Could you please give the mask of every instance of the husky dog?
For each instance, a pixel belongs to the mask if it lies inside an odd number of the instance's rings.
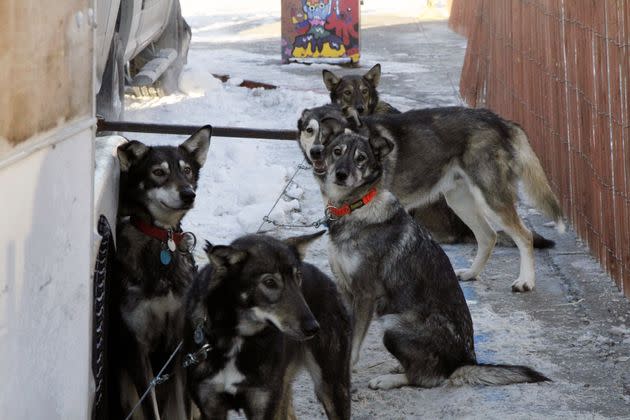
[[[350,124],[363,135],[388,138],[396,145],[393,152],[388,155],[383,175],[385,183],[408,211],[424,206],[444,195],[449,206],[473,232],[478,244],[477,254],[470,268],[455,271],[462,281],[475,279],[484,267],[496,242],[496,233],[490,222],[500,226],[512,238],[519,250],[521,263],[519,276],[512,284],[512,291],[521,292],[533,290],[535,282],[532,233],[527,229],[516,211],[518,180],[522,181],[527,194],[544,213],[555,221],[559,232],[564,230],[560,206],[549,185],[539,161],[529,144],[526,134],[517,124],[504,120],[489,110],[458,107],[416,110],[399,114],[356,118],[354,123],[344,122],[344,113],[333,104],[304,111],[298,123],[301,148],[312,163],[315,175],[322,176],[327,170],[324,158],[331,136],[343,132]]]
[[[326,170],[318,179],[330,219],[329,259],[340,289],[352,308],[353,320],[352,361],[358,361],[360,348],[374,312],[385,320],[384,346],[400,363],[404,372],[379,376],[368,382],[372,389],[389,389],[407,385],[433,387],[445,384],[476,384],[497,385],[548,380],[545,376],[525,366],[477,364],[474,348],[472,320],[463,294],[448,258],[438,244],[433,241],[427,231],[417,224],[387,188],[388,182],[383,176],[391,162],[386,157],[396,150],[391,138],[378,135],[368,138],[349,132],[333,138],[325,153]]]
[[[236,240],[229,246],[207,246],[206,250],[211,263],[198,274],[187,296],[185,336],[185,348],[191,363],[187,378],[189,394],[206,420],[226,419],[229,410],[243,410],[249,419],[283,419],[294,418],[291,383],[300,367],[305,366],[315,384],[315,392],[329,419],[350,419],[350,351],[351,321],[334,283],[313,265],[301,261],[308,244],[320,236],[322,232],[281,241],[265,235],[247,235]]]
[[[183,324],[183,296],[193,279],[196,267],[190,252],[194,235],[181,231],[180,221],[193,206],[200,169],[205,162],[209,146],[211,129],[205,126],[177,147],[169,146],[150,147],[138,141],[130,141],[120,146],[117,151],[121,170],[119,207],[117,233],[117,250],[114,271],[112,319],[112,358],[115,387],[112,393],[116,412],[111,418],[122,418],[128,414],[148,387],[150,382],[181,340]],[[185,382],[180,361],[176,357],[170,364],[171,379],[155,389],[134,414],[135,418],[185,419],[190,406],[185,395]]]
[[[379,99],[377,88],[381,73],[380,64],[377,64],[364,75],[347,75],[340,77],[327,70],[322,71],[324,82],[330,93],[331,102],[338,105],[343,109],[353,108],[361,116],[368,116],[378,114],[396,114],[401,113],[397,109]],[[410,210],[411,214],[430,231],[437,241],[443,243],[468,243],[476,241],[474,235],[470,228],[449,208],[444,198],[440,197],[437,201],[427,204],[423,207]],[[547,239],[532,230],[534,248],[547,248],[555,246],[555,242]],[[505,246],[515,246],[514,242],[504,232],[500,231],[497,237],[497,244]],[[436,108],[433,112],[440,113],[440,108]]]
[[[347,75],[340,77],[328,70],[323,70],[323,79],[327,89],[330,93],[331,102],[338,105],[343,108],[351,107],[357,111],[361,116],[365,116],[375,114],[380,114],[401,113],[398,110],[389,104],[379,99],[377,88],[380,81],[381,71],[380,64],[375,64],[367,73],[362,76],[358,75]]]

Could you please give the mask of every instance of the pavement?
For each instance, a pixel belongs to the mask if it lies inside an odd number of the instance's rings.
[[[547,238],[557,241],[553,249],[535,251],[537,283],[534,291],[516,295],[509,290],[518,268],[518,251],[514,248],[496,248],[479,280],[461,284],[473,316],[478,357],[481,362],[525,364],[534,367],[553,379],[553,383],[490,387],[443,388],[427,390],[411,388],[389,391],[373,391],[366,388],[369,379],[394,367],[396,363],[382,347],[380,322],[373,323],[359,363],[354,372],[353,418],[630,418],[630,305],[569,225],[568,231],[561,235],[545,225],[546,220],[535,210],[524,205],[519,209],[527,223]],[[364,19],[361,42],[362,57],[359,68],[335,67],[334,71],[340,74],[364,72],[377,62],[382,63],[383,73],[379,89],[384,99],[403,110],[408,109],[461,104],[457,89],[467,41],[450,30],[445,20],[424,20],[418,15],[379,13],[377,9]],[[268,38],[217,44],[193,45],[193,48],[228,48],[269,56],[266,65],[308,81],[307,88],[320,93],[325,91],[321,79],[321,67],[295,64],[281,67],[279,36],[272,28],[280,22],[266,20],[259,25],[271,34]],[[301,376],[296,385],[295,402],[298,418],[322,418],[323,413],[315,399],[309,380]],[[307,218],[317,219],[321,212],[321,197],[308,172],[303,170],[296,179],[305,192],[301,208]],[[455,268],[468,266],[474,257],[475,245],[445,245],[445,249]],[[255,68],[243,68],[240,77],[267,83],[265,73]],[[326,248],[323,242],[312,252],[311,261],[326,265]],[[234,30],[256,33],[257,22],[252,20]]]

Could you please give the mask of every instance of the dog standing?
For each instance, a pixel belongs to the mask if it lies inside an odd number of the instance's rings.
[[[556,222],[559,232],[564,228],[560,206],[548,183],[546,176],[522,129],[517,124],[504,120],[489,110],[457,107],[415,110],[399,114],[374,116],[356,119],[355,129],[367,136],[388,138],[396,145],[394,152],[388,155],[383,175],[386,184],[408,211],[436,201],[443,194],[449,206],[473,232],[479,247],[471,268],[456,271],[462,281],[475,279],[484,267],[496,242],[496,233],[490,222],[501,227],[516,242],[520,255],[520,270],[518,278],[512,284],[512,291],[521,292],[532,290],[535,285],[535,278],[532,233],[527,229],[516,211],[518,181],[522,181],[525,191],[535,205]],[[331,137],[344,131],[349,125],[340,109],[331,105],[304,111],[298,123],[300,134],[300,146],[313,165],[315,175],[325,173],[326,167],[323,157],[327,150]]]
[[[196,267],[190,251],[192,235],[181,232],[180,221],[193,206],[200,169],[205,162],[209,146],[211,129],[205,126],[178,147],[167,146],[151,147],[137,141],[131,141],[118,147],[118,156],[121,169],[116,258],[113,289],[112,358],[115,389],[112,394],[115,399],[113,418],[124,418],[133,408],[155,375],[175,349],[181,339],[183,324],[183,296],[193,278]],[[189,410],[180,358],[176,357],[170,364],[170,380],[156,388],[135,413],[133,418],[178,420],[187,418]]]
[[[353,108],[361,117],[379,114],[397,114],[401,112],[389,104],[379,99],[377,88],[380,80],[381,72],[380,64],[376,64],[365,75],[345,75],[340,77],[328,70],[323,70],[323,77],[324,83],[330,93],[331,103],[336,104],[343,109]],[[437,201],[416,209],[409,209],[411,215],[433,234],[434,239],[441,243],[470,243],[475,242],[474,233],[450,208],[441,196]],[[545,238],[532,230],[534,248],[547,248],[555,246],[555,242]],[[497,244],[505,246],[516,246],[510,237],[503,232],[497,232]],[[439,114],[441,109],[435,107],[434,111]]]
[[[294,377],[300,367],[305,366],[315,384],[315,392],[329,419],[350,419],[350,349],[351,321],[334,283],[314,266],[301,261],[308,244],[324,232],[281,241],[265,235],[250,235],[237,239],[229,246],[206,247],[211,263],[198,274],[187,297],[185,347],[193,361],[188,374],[188,387],[190,395],[206,420],[226,419],[229,410],[244,410],[247,418],[277,420],[294,418],[291,385]]]
[[[371,389],[389,389],[407,385],[433,387],[445,384],[474,384],[497,385],[548,380],[545,376],[526,366],[484,365],[476,363],[471,316],[448,257],[423,228],[416,224],[387,187],[388,183],[383,177],[390,163],[386,157],[396,149],[392,140],[382,136],[366,138],[354,133],[344,133],[331,140],[325,151],[325,171],[317,176],[330,218],[329,225],[330,232],[329,255],[331,266],[342,292],[351,304],[353,316],[352,360],[358,360],[361,345],[374,313],[384,318],[384,346],[400,363],[404,372],[379,376],[368,382]]]

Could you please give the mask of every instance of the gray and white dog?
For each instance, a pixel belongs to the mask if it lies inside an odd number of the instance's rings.
[[[404,207],[409,211],[433,202],[443,195],[449,206],[473,232],[478,245],[477,254],[470,268],[457,270],[458,277],[463,281],[475,279],[483,269],[494,247],[497,235],[492,225],[499,225],[516,242],[520,255],[520,274],[511,286],[513,291],[522,292],[532,290],[535,285],[535,277],[532,234],[523,223],[516,210],[518,195],[518,184],[521,180],[525,191],[534,204],[555,221],[559,232],[564,230],[560,205],[550,187],[539,161],[529,144],[526,134],[517,124],[505,120],[488,110],[456,107],[416,110],[398,114],[361,117],[356,116],[348,121],[343,111],[335,104],[304,110],[298,123],[300,147],[312,163],[315,175],[327,173],[326,163],[323,158],[333,137],[350,127],[354,130],[367,136],[390,139],[396,146],[386,159],[388,164],[383,173],[385,184],[398,198]]]
[[[403,373],[381,375],[371,380],[368,385],[374,389],[389,389],[407,385],[429,387],[445,384],[475,384],[498,385],[549,380],[543,375],[526,366],[477,364],[474,348],[472,320],[454,271],[446,254],[412,218],[387,188],[389,181],[383,177],[392,161],[386,158],[395,151],[395,144],[387,137],[377,135],[367,138],[354,133],[345,133],[332,138],[325,151],[325,171],[317,176],[330,218],[329,259],[340,288],[352,308],[354,325],[352,353],[354,363],[358,360],[361,345],[374,313],[385,319],[384,346],[401,364]]]
[[[378,114],[399,114],[400,111],[380,99],[377,88],[381,77],[381,69],[380,64],[376,64],[366,74],[347,74],[340,76],[328,70],[323,70],[323,81],[330,94],[331,103],[339,105],[343,109],[353,108],[362,117]],[[437,201],[427,204],[420,208],[408,209],[414,218],[430,231],[434,238],[441,243],[470,243],[475,242],[474,234],[466,224],[462,222],[459,218],[447,204],[442,196]],[[547,248],[555,246],[555,242],[545,238],[532,229],[534,248]],[[497,231],[497,245],[508,246],[515,246],[514,242],[502,231]],[[439,114],[443,112],[441,108],[433,108],[429,113]]]
[[[183,296],[193,279],[196,268],[190,249],[194,237],[181,231],[181,220],[194,205],[199,172],[205,162],[210,142],[211,127],[204,127],[178,146],[149,146],[133,140],[119,146],[117,151],[121,170],[117,236],[117,250],[114,268],[111,310],[112,318],[110,356],[114,378],[111,393],[110,418],[123,418],[131,411],[154,377],[176,348],[182,337],[183,323]],[[185,392],[185,380],[180,358],[178,354],[169,366],[170,380],[155,389],[134,414],[134,418],[178,420],[188,418],[190,404]]]

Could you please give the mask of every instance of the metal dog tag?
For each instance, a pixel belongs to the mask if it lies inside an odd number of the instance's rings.
[[[173,252],[177,249],[175,241],[171,238],[168,238],[167,243],[168,249],[172,252]]]
[[[163,265],[169,265],[172,259],[172,256],[170,251],[166,249],[163,249],[160,253],[160,260]]]
[[[205,336],[204,338],[204,334],[203,329],[201,325],[199,325],[195,328],[194,335],[194,340],[197,345],[201,345],[203,343]]]

